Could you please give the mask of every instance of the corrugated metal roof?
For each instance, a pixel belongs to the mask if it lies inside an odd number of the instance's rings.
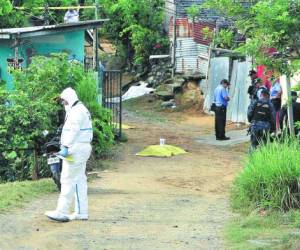
[[[205,35],[203,33],[203,29],[205,28],[209,28],[210,31],[213,31],[215,27],[215,24],[201,21],[194,23],[193,33],[194,41],[200,44],[209,45],[212,41],[212,39],[205,37]]]
[[[0,39],[10,39],[17,36],[20,37],[24,36],[28,37],[31,36],[35,36],[39,34],[43,35],[44,34],[39,32],[55,32],[59,31],[76,30],[83,30],[101,26],[105,21],[109,21],[109,19],[101,19],[99,20],[85,21],[81,21],[74,23],[70,23],[54,25],[40,26],[28,27],[18,28],[14,28],[0,29]]]
[[[193,23],[187,18],[178,18],[176,21],[176,37],[178,38],[189,37],[193,37],[195,42],[206,45],[210,45],[211,39],[207,39],[204,35],[203,32],[203,28],[209,27],[208,28],[212,31],[215,27],[215,23],[212,23],[204,21],[197,21]],[[173,17],[171,17],[169,25],[169,37],[172,38],[173,34]]]
[[[196,5],[200,5],[207,1],[205,0],[178,0],[177,3],[177,9],[178,17],[182,17],[181,18],[189,16],[187,14],[187,13],[186,9],[194,4]],[[217,11],[210,9],[201,9],[199,15],[200,19],[205,20],[216,21],[220,16]],[[258,1],[256,0],[236,0],[236,2],[239,2],[243,7],[248,8],[256,2]]]
[[[187,18],[181,18],[183,19],[178,18],[177,20],[176,18],[176,33],[177,37],[191,37],[192,28]]]
[[[8,34],[20,33],[29,32],[40,30],[47,28],[52,28],[56,26],[54,25],[49,25],[47,26],[42,26],[28,27],[16,28],[12,28],[0,29],[0,33],[3,34],[3,33]]]
[[[178,1],[177,2],[177,9],[178,17],[182,17],[181,18],[189,16],[187,14],[187,13],[186,9],[191,6],[195,4],[196,5],[200,5],[204,3],[206,1],[204,0],[180,0]],[[211,19],[214,20],[218,19],[219,15],[213,10],[201,10],[200,12],[200,16],[202,19],[211,20]]]

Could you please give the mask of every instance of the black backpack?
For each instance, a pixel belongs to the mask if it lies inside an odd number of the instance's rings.
[[[271,112],[270,103],[268,102],[262,101],[258,101],[256,104],[254,109],[253,120],[256,121],[271,122]]]

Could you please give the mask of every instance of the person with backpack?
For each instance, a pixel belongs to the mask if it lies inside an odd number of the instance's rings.
[[[248,120],[251,124],[250,129],[250,134],[251,146],[250,151],[256,149],[258,145],[267,141],[268,136],[270,132],[274,130],[275,126],[275,118],[276,114],[275,109],[273,105],[270,100],[269,90],[263,88],[260,92],[259,98],[250,104],[248,108]]]

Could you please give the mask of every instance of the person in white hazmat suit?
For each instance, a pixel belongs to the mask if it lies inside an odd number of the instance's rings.
[[[64,157],[69,155],[73,157],[74,161],[63,160],[63,163],[61,177],[61,191],[56,210],[46,212],[45,215],[49,218],[53,220],[64,222],[71,220],[87,220],[88,218],[87,178],[85,173],[86,169],[86,163],[91,153],[91,143],[93,135],[91,116],[88,110],[79,100],[75,91],[71,88],[67,88],[60,94],[61,101],[65,108],[66,112],[65,122],[62,130],[61,139],[61,149],[58,154]],[[73,199],[75,203],[75,212],[69,216],[69,209]]]

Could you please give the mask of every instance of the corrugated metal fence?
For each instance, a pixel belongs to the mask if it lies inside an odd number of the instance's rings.
[[[176,72],[179,73],[187,73],[191,72],[193,73],[198,72],[204,75],[207,73],[209,47],[206,45],[198,44],[192,39],[194,38],[178,38],[176,42]]]
[[[214,98],[214,90],[219,84],[222,79],[230,79],[230,100],[229,105],[227,111],[227,120],[234,122],[238,122],[247,123],[247,110],[249,103],[249,98],[247,93],[247,89],[250,83],[250,79],[248,75],[249,70],[252,68],[251,60],[248,59],[245,61],[234,60],[232,63],[230,57],[216,57],[211,59],[211,64],[209,72],[209,76],[207,86],[202,86],[205,90],[206,94],[204,104],[204,110],[208,111]],[[231,69],[231,63],[233,64]]]
[[[216,23],[212,23],[204,21],[199,21],[193,22],[187,18],[178,18],[176,21],[176,73],[200,73],[206,76],[208,64],[209,50],[209,44],[211,43],[211,39],[207,38],[202,30],[207,27],[211,32],[214,28]],[[173,17],[170,18],[169,33],[170,39],[172,39],[173,28]]]
[[[194,41],[197,43],[205,45],[209,45],[212,41],[213,40],[205,35],[207,34],[204,34],[203,29],[208,28],[210,32],[213,32],[215,28],[215,24],[206,22],[195,22],[194,25],[194,29],[193,27],[194,32],[193,33]]]

